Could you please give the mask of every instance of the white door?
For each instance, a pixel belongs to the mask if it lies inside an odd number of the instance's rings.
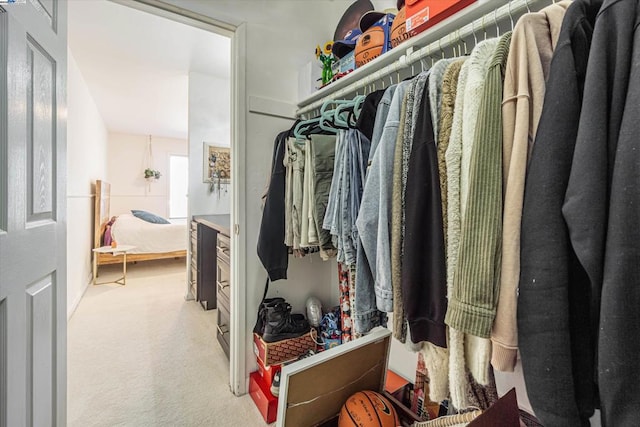
[[[66,122],[66,84],[67,6],[65,0],[0,0],[0,427],[41,426],[66,426]]]

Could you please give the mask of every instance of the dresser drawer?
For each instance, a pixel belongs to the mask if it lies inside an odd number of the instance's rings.
[[[221,306],[219,306],[217,312],[217,326],[216,337],[228,359],[230,356],[230,319],[229,312]]]
[[[230,299],[230,292],[231,280],[229,264],[219,257],[217,259],[217,272],[216,276],[217,288],[218,293],[221,293],[225,295],[227,299]]]
[[[228,237],[218,233],[217,244],[217,249],[216,247],[217,256],[228,264],[230,263],[230,253],[231,249],[230,244],[230,240]]]

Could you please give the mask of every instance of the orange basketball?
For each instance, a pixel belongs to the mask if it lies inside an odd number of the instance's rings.
[[[355,60],[357,68],[362,66],[374,59],[382,54],[385,43],[385,34],[383,28],[376,26],[365,31],[361,37],[357,41],[355,49]]]
[[[391,403],[385,397],[378,393],[366,390],[358,392],[349,397],[343,406],[339,418],[338,427],[394,427],[401,426],[398,417]]]
[[[406,19],[405,8],[403,7],[398,13],[395,18],[392,25],[391,30],[391,44],[392,48],[394,48],[404,41],[410,38],[410,34],[406,30]]]

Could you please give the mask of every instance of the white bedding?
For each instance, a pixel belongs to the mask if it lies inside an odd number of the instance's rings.
[[[116,241],[118,245],[132,245],[136,247],[128,253],[140,254],[147,253],[160,253],[187,250],[188,236],[186,224],[153,224],[140,219],[130,214],[120,214],[117,218],[111,229],[112,238]]]

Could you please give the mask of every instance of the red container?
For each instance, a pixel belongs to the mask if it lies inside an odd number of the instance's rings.
[[[252,372],[250,375],[250,379],[249,392],[256,406],[268,425],[276,420],[277,414],[277,407],[278,399],[271,394],[270,389],[266,384],[261,375],[257,372]]]
[[[475,2],[477,0],[406,0],[405,4],[406,10],[406,32],[412,36],[419,33],[456,13]]]
[[[256,357],[258,367],[258,371],[269,389],[273,382],[275,376],[281,369],[281,365],[275,365],[265,366],[261,359],[258,357]]]

